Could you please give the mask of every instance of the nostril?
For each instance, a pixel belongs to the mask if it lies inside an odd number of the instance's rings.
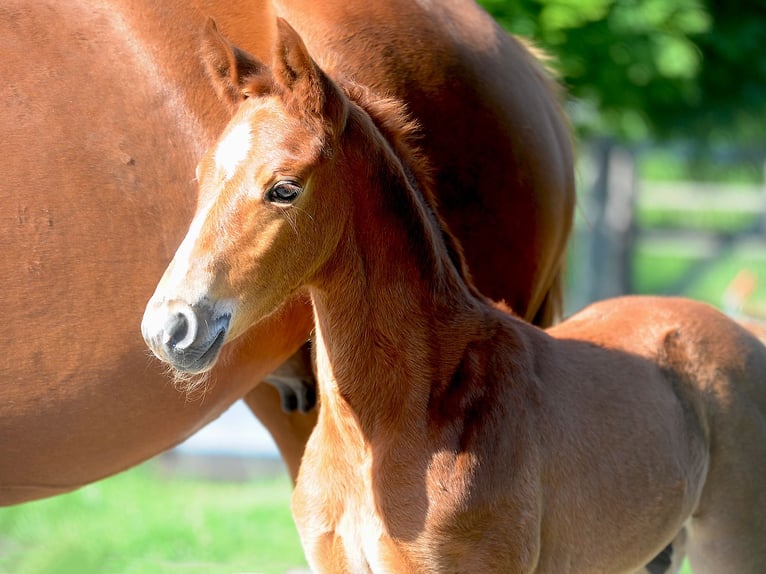
[[[183,314],[177,313],[172,319],[167,326],[165,334],[166,336],[166,344],[175,347],[185,338],[188,332],[188,321]]]
[[[171,315],[165,325],[163,331],[164,332],[163,343],[166,347],[177,350],[183,350],[190,346],[195,340],[197,332],[197,320],[194,312],[190,309],[183,309]]]

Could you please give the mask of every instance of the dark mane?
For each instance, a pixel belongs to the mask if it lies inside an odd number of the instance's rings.
[[[484,298],[475,286],[465,259],[462,247],[439,213],[430,163],[422,152],[418,143],[420,136],[420,125],[410,118],[403,103],[397,99],[379,96],[366,87],[353,82],[346,81],[341,84],[346,96],[366,112],[398,157],[412,186],[423,198],[432,218],[438,225],[450,259],[462,279],[474,294]]]

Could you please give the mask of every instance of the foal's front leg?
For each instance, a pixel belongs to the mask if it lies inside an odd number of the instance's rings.
[[[358,574],[417,574],[424,571],[416,567],[400,550],[394,541],[385,537],[375,542],[376,550],[367,556],[358,548],[348,548],[342,539],[333,533],[328,533],[304,544],[304,552],[313,572],[317,574],[335,574],[339,573]]]

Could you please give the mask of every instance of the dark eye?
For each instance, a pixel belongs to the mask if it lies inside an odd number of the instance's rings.
[[[270,202],[280,204],[289,204],[296,200],[302,191],[302,188],[297,183],[290,181],[280,181],[271,187],[265,194],[265,199]]]

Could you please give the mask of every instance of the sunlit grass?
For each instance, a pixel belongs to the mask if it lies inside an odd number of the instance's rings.
[[[291,568],[306,566],[290,513],[291,486],[288,478],[255,480],[249,483],[224,483],[185,479],[159,480],[150,466],[146,465],[66,495],[0,510],[0,574],[232,574],[238,572],[284,573]]]
[[[287,478],[254,480],[248,483],[225,483],[184,479],[165,480],[157,477],[150,463],[66,495],[0,510],[0,574],[191,574],[284,573],[306,567],[289,511],[291,485]],[[681,574],[692,574],[687,564]]]

